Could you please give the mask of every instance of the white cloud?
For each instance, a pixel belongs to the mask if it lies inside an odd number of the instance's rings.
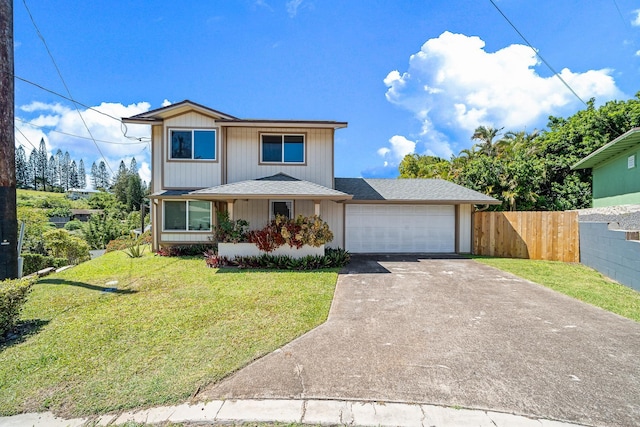
[[[172,104],[172,102],[167,99],[164,99],[164,100],[161,105],[162,107],[166,107]]]
[[[405,73],[395,70],[390,72],[383,81],[388,88],[386,98],[392,103],[413,112],[422,123],[422,133],[418,142],[424,143],[427,151],[444,157],[451,152],[450,143],[444,133],[466,141],[471,133],[478,125],[490,125],[516,129],[524,127],[543,127],[549,115],[556,115],[566,112],[568,108],[579,108],[581,104],[556,76],[542,77],[535,70],[540,65],[536,55],[528,46],[514,44],[494,52],[486,52],[484,41],[478,37],[446,32],[424,43],[420,51],[410,56],[408,69]],[[621,96],[621,91],[617,88],[610,69],[595,70],[579,73],[564,68],[559,75],[585,100],[594,97],[601,102]]]
[[[378,155],[379,155],[385,159],[385,167],[389,165],[396,165],[408,154],[415,152],[416,143],[407,139],[405,136],[395,135],[389,139],[390,147],[382,147],[377,150]]]
[[[635,55],[638,56],[640,56],[640,50],[636,51]]]
[[[633,11],[634,16],[635,15],[631,22],[633,26],[640,26],[640,9]]]
[[[29,104],[20,106],[19,110],[26,112],[42,111],[46,112],[50,112],[58,114],[64,114],[72,109],[59,103],[52,104],[48,104],[38,101],[34,101]]]
[[[291,0],[286,3],[286,8],[288,13],[291,18],[295,17],[297,14],[298,9],[303,2],[303,0]]]
[[[142,162],[139,167],[139,175],[141,179],[149,185],[151,180],[151,171],[150,164],[147,162]]]
[[[127,138],[123,133],[126,129],[127,136],[138,137],[149,138],[149,127],[144,125],[124,125],[114,118],[128,117],[150,110],[150,104],[146,102],[127,105],[116,103],[103,103],[90,109],[81,109],[82,120],[76,110],[60,104],[48,104],[36,101],[17,109],[25,113],[16,122],[16,127],[20,130],[16,134],[16,143],[22,144],[28,154],[33,149],[20,132],[22,132],[34,146],[38,146],[40,139],[44,138],[50,155],[59,149],[70,153],[71,157],[77,161],[83,159],[88,171],[94,161],[99,162],[104,155],[112,170],[116,171],[121,158],[128,163],[132,157],[136,157],[139,164],[144,165],[149,156],[146,143]],[[150,178],[150,173],[141,169],[141,178]],[[100,151],[90,138],[90,133],[96,141]],[[89,135],[82,118],[90,130]]]

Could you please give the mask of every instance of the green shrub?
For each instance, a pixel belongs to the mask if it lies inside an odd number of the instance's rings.
[[[130,258],[141,258],[147,246],[142,243],[143,238],[138,238],[136,239],[129,240],[129,244],[124,251]]]
[[[86,241],[72,235],[67,231],[63,229],[56,229],[44,233],[44,245],[49,254],[57,258],[66,258],[70,264],[77,264],[86,261],[90,259],[89,246]]]
[[[0,283],[0,337],[11,331],[15,326],[18,320],[21,311],[33,284],[32,280],[5,280]]]
[[[248,232],[249,222],[241,219],[237,220],[230,220],[228,212],[224,211],[217,213],[217,224],[215,230],[215,237],[218,242],[231,243],[235,243],[248,242]]]
[[[68,265],[68,260],[65,258],[56,258],[52,256],[46,256],[41,254],[33,253],[22,253],[21,256],[23,259],[23,275],[28,275],[49,267],[59,268],[63,266]]]
[[[68,222],[64,225],[64,229],[68,231],[71,231],[80,230],[83,228],[83,224],[80,220],[75,219]]]
[[[185,256],[194,256],[201,255],[204,253],[213,249],[215,250],[215,245],[209,244],[192,244],[190,245],[181,245],[165,246],[161,247],[156,253],[157,255],[170,257]]]
[[[325,268],[340,268],[345,266],[350,260],[350,254],[343,249],[325,249],[325,256],[315,256],[311,255],[300,258],[295,258],[285,255],[277,255],[265,254],[257,256],[236,257],[232,259],[220,256],[211,251],[204,252],[205,261],[208,267],[217,268],[227,266],[236,266],[240,268],[253,268],[268,269],[291,270],[305,271],[306,270],[315,270]]]

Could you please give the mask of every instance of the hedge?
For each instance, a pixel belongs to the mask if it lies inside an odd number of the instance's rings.
[[[33,284],[33,280],[16,280],[7,280],[0,282],[0,338],[15,327],[21,311]]]
[[[24,253],[20,255],[24,259],[23,264],[23,275],[25,276],[43,269],[50,267],[59,268],[68,264],[68,260],[64,258],[55,258],[52,256],[47,256],[40,254],[28,253]]]

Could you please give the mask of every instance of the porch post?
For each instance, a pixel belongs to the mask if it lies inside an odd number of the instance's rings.
[[[235,200],[227,200],[227,207],[228,215],[230,220],[234,220],[234,204]]]
[[[316,216],[320,216],[320,205],[321,201],[319,200],[314,200],[314,213]]]

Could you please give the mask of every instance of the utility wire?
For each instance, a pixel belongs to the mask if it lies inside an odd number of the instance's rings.
[[[87,109],[95,112],[115,120],[119,122],[124,129],[122,131],[125,137],[129,139],[134,140],[141,141],[145,139],[150,140],[150,137],[139,137],[129,136],[126,134],[128,130],[126,125],[121,119],[99,110],[95,108],[82,103],[76,100],[59,93],[34,82],[14,74],[13,77],[18,80],[34,86],[42,90],[62,98],[66,100],[77,104]]]
[[[38,150],[35,146],[18,127],[14,126],[14,127],[25,139],[35,150]]]
[[[96,139],[94,140],[98,142],[116,145],[128,145],[145,144],[149,143],[147,141],[129,142],[116,142]],[[77,135],[61,131],[51,129],[47,132],[53,132],[73,137],[77,138],[90,140],[91,138],[84,136]],[[42,129],[47,129],[47,127],[34,124],[25,120],[15,117],[15,120],[19,121],[29,126]]]
[[[503,12],[493,0],[489,0],[492,4],[503,17],[516,32],[533,51],[535,54],[554,74],[578,100],[588,108],[588,105],[573,89],[561,76],[542,56],[532,45]]]
[[[627,21],[624,17],[618,4],[616,0],[613,0],[613,2],[616,8],[621,19],[625,25],[626,28],[629,29],[629,25]]]
[[[41,39],[59,77],[70,99],[74,99],[72,95],[50,50],[43,35],[41,33],[33,17],[25,0],[23,0],[23,3],[39,38]],[[73,100],[73,104],[79,116],[91,138],[95,146],[108,167],[112,174],[115,174],[109,163],[92,134],[90,129],[80,111],[77,104]]]

